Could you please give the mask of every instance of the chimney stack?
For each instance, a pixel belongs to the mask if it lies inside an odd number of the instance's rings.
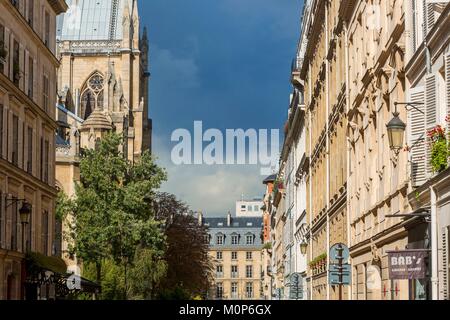
[[[202,211],[199,211],[198,214],[198,223],[200,226],[203,225],[203,216]]]
[[[231,214],[229,210],[227,217],[227,224],[229,228],[231,225]]]

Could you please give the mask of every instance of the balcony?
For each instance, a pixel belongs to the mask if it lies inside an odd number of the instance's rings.
[[[291,83],[296,87],[302,86],[303,84],[300,77],[301,71],[301,66],[303,62],[299,57],[297,57],[293,59],[291,67]]]

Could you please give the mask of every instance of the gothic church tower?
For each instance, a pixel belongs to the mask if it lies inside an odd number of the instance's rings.
[[[58,53],[61,60],[58,77],[58,87],[60,91],[60,103],[57,119],[68,127],[76,127],[79,137],[80,148],[93,148],[97,140],[110,130],[123,134],[128,143],[123,147],[129,159],[135,162],[143,151],[151,148],[151,122],[148,118],[148,42],[146,29],[140,38],[140,24],[137,0],[66,0],[69,9],[67,13],[59,17],[57,29],[58,39]]]

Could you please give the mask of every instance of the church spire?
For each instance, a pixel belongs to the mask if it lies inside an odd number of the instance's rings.
[[[139,46],[139,41],[140,21],[138,7],[137,0],[133,0],[132,9],[132,30],[133,44],[133,48],[138,50]]]
[[[129,3],[129,1],[127,0],[124,5],[123,13],[122,26],[123,24],[122,30],[123,28],[123,45],[127,48],[131,47],[130,46],[132,34],[131,33],[131,24],[132,26],[131,19],[131,13]]]

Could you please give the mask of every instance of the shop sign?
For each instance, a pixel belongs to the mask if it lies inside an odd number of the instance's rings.
[[[428,250],[405,250],[401,251],[388,251],[389,271],[389,275],[390,279],[394,280],[413,279],[422,279],[426,278],[426,270],[425,259],[428,255]]]

